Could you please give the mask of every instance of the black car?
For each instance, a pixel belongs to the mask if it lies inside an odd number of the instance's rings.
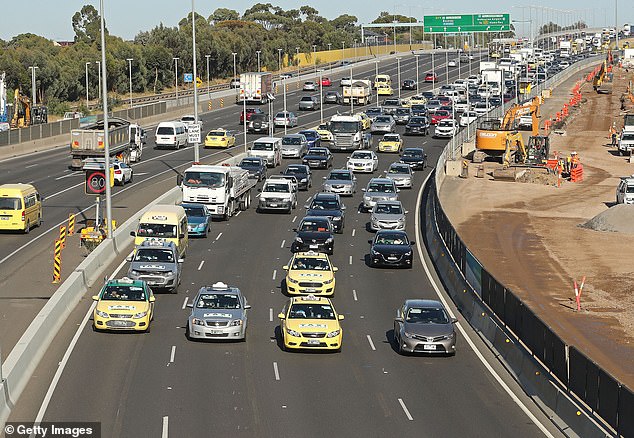
[[[268,114],[262,113],[260,114],[256,113],[251,116],[248,123],[247,128],[247,133],[269,133],[269,118]]]
[[[323,102],[326,104],[342,104],[343,100],[343,96],[337,91],[329,91],[327,92],[326,92],[323,98]]]
[[[261,181],[264,179],[266,179],[267,173],[266,161],[262,158],[258,157],[250,157],[240,160],[239,167],[249,172],[249,179],[257,179],[257,181]]]
[[[302,164],[308,165],[311,168],[322,168],[326,169],[332,166],[333,160],[333,156],[328,148],[318,147],[309,149],[306,155],[302,159]]]
[[[374,238],[367,241],[372,245],[370,250],[369,263],[371,267],[380,266],[394,266],[410,268],[412,267],[414,241],[410,241],[405,231],[389,230],[381,230],[376,233]]]
[[[412,113],[410,108],[397,108],[393,116],[397,125],[406,125],[408,122],[410,118]]]
[[[308,190],[312,185],[312,173],[308,165],[300,164],[289,164],[286,168],[282,173],[284,175],[292,175],[296,177],[298,184],[298,190]]]
[[[330,218],[335,232],[340,234],[343,233],[343,229],[345,220],[345,211],[346,207],[342,203],[339,195],[334,193],[324,192],[320,192],[313,196],[310,203],[305,206],[307,210],[306,213],[307,216],[318,216]]]
[[[402,81],[401,88],[403,90],[415,90],[416,88],[416,81],[409,79]]]
[[[293,229],[296,233],[295,239],[291,245],[291,250],[293,253],[297,252],[312,251],[323,252],[332,255],[334,251],[334,229],[331,221],[328,217],[322,216],[306,216],[301,221],[298,227]]]
[[[425,136],[429,134],[430,123],[428,118],[424,116],[415,116],[410,118],[405,128],[405,135],[421,135]]]
[[[427,155],[422,148],[405,148],[400,158],[401,163],[409,164],[412,169],[423,169],[427,167]]]
[[[420,93],[423,97],[424,96],[427,100],[432,99],[435,97],[434,93],[431,91],[422,91],[424,92]]]
[[[428,111],[426,105],[422,104],[415,104],[410,107],[412,116],[426,116],[428,115]]]

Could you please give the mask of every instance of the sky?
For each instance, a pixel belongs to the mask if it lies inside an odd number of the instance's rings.
[[[618,4],[618,25],[634,22],[634,0],[611,0],[601,3],[591,0],[531,0],[532,10],[518,3],[499,0],[452,0],[451,7],[439,5],[428,7],[432,2],[425,2],[424,8],[419,0],[380,1],[372,0],[348,0],[344,2],[337,0],[257,0],[262,3],[272,3],[286,9],[297,8],[301,5],[307,4],[317,9],[322,16],[331,19],[343,14],[356,15],[360,23],[369,23],[384,11],[410,16],[480,13],[511,13],[511,19],[524,20],[534,18],[535,22],[550,21],[551,17],[561,17],[562,13],[553,10],[575,10],[574,16],[589,22],[591,27],[602,27],[612,25],[615,21],[615,4]],[[6,40],[22,33],[32,33],[54,40],[72,40],[74,36],[71,24],[72,15],[87,3],[99,8],[99,0],[24,0],[30,11],[38,11],[27,16],[20,11],[13,18],[4,6],[0,17],[0,38]],[[191,9],[191,0],[104,0],[106,22],[110,33],[126,39],[133,39],[138,32],[149,30],[162,22],[165,26],[175,26]],[[195,0],[196,12],[207,17],[217,8],[224,7],[237,10],[240,14],[257,2],[245,0]],[[518,32],[529,34],[530,28],[528,24],[518,24]],[[553,19],[555,23],[563,20]]]

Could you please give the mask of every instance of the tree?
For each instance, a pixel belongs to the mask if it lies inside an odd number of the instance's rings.
[[[224,21],[237,20],[241,17],[238,12],[234,10],[226,8],[218,8],[209,16],[208,21],[211,23],[218,23]]]
[[[75,42],[83,41],[91,43],[99,40],[100,38],[101,26],[99,12],[91,5],[84,5],[80,11],[75,13],[72,18],[72,26],[75,33]],[[107,28],[104,26],[106,35],[108,34]]]

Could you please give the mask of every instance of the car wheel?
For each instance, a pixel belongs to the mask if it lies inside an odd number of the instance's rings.
[[[30,222],[31,221],[27,220],[25,225],[24,234],[29,234],[30,232]]]
[[[37,227],[40,227],[42,222],[42,216],[40,215],[38,215]]]
[[[91,323],[92,331],[94,332],[98,332],[98,330],[95,325],[94,322],[92,325]]]
[[[144,331],[145,334],[147,334],[151,333],[151,326],[149,323],[147,327]]]
[[[131,183],[133,182],[133,173],[131,173],[128,182]]]

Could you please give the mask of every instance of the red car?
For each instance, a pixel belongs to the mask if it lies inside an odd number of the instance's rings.
[[[425,82],[434,82],[438,81],[438,76],[435,74],[437,73],[429,72],[425,74]]]
[[[323,77],[321,81],[321,85],[324,87],[328,87],[332,86],[332,82],[330,78],[326,77]]]
[[[259,108],[246,108],[246,120],[248,121],[250,120],[252,115],[255,114],[261,114],[264,112]],[[240,122],[238,123],[243,124],[244,122],[244,111],[241,111],[240,118]]]
[[[446,119],[450,119],[452,115],[450,111],[444,110],[437,110],[436,112],[431,115],[431,124],[435,125],[436,124],[441,120]]]

